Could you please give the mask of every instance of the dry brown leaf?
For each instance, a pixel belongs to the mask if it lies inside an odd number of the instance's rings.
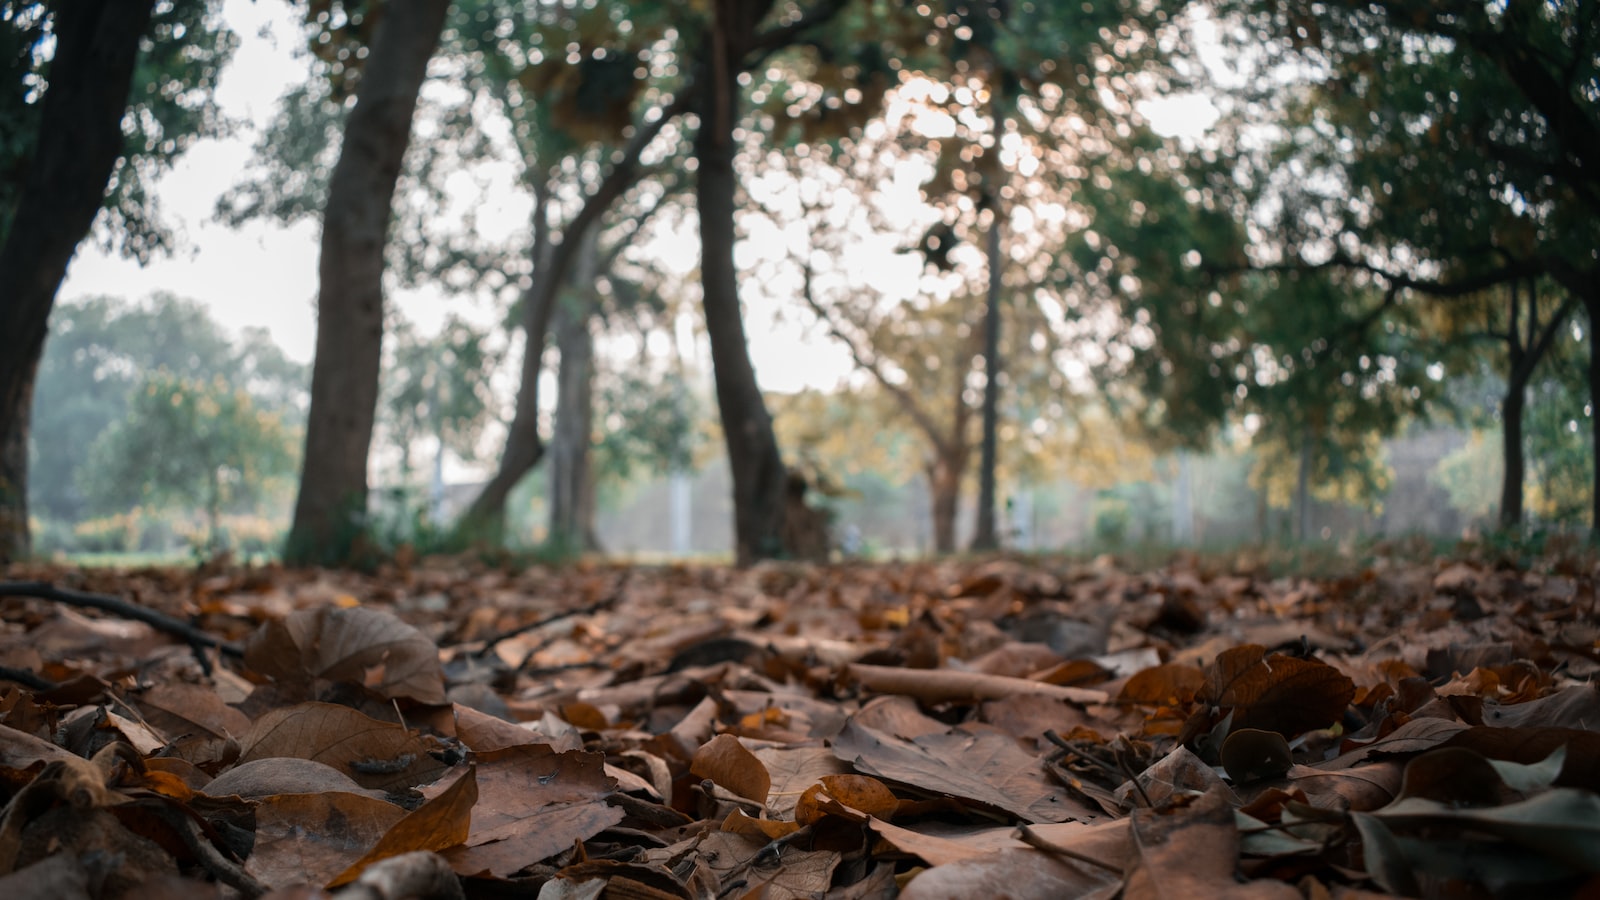
[[[1300,894],[1294,887],[1279,881],[1252,881],[1241,884],[1237,876],[1239,838],[1234,822],[1234,806],[1221,792],[1208,792],[1188,804],[1166,809],[1142,809],[1132,812],[1131,827],[1135,852],[1123,896],[1130,900],[1164,900],[1168,898],[1225,897],[1246,900],[1299,900]]]
[[[1130,678],[1124,685],[1117,698],[1119,702],[1152,705],[1176,705],[1192,701],[1206,682],[1206,674],[1196,666],[1179,663],[1167,663],[1141,670]]]
[[[621,821],[623,812],[603,802],[617,786],[605,773],[602,754],[579,751],[556,752],[546,745],[525,745],[472,755],[480,797],[463,846],[445,853],[454,868],[464,875],[486,870],[498,877],[507,877]],[[433,796],[436,788],[427,788],[423,796]]]
[[[1051,822],[1092,818],[1097,814],[1073,799],[1044,777],[1039,761],[1022,752],[1011,738],[993,732],[928,734],[909,741],[850,722],[834,742],[834,753],[860,771],[888,781],[913,785],[934,794],[952,796],[1013,813],[1025,822]]]
[[[325,790],[315,793],[281,794],[261,798],[256,808],[256,836],[254,848],[246,864],[246,870],[266,886],[280,888],[302,883],[322,887],[366,854],[388,830],[406,816],[406,810],[382,800],[357,794]]]
[[[366,867],[381,860],[415,851],[441,851],[461,845],[468,836],[472,812],[479,796],[473,767],[467,766],[448,776],[442,791],[437,791],[419,807],[391,826],[371,849],[327,885],[333,887],[348,883],[358,877]]]
[[[1274,731],[1289,737],[1338,722],[1356,694],[1352,679],[1332,667],[1319,661],[1278,654],[1268,657],[1265,646],[1243,645],[1223,652],[1207,671],[1207,683],[1196,697],[1201,701],[1232,712],[1232,728],[1255,728]]]
[[[241,763],[211,780],[203,789],[203,793],[215,797],[236,796],[253,799],[279,794],[298,794],[318,792],[335,792],[357,794],[380,800],[385,799],[382,791],[364,789],[351,777],[327,764],[313,760],[288,757],[268,757]]]
[[[318,679],[356,683],[388,698],[402,697],[433,705],[448,703],[437,645],[418,630],[386,612],[374,609],[321,607],[294,612],[281,621],[268,622],[251,637],[246,649],[246,663],[257,672],[292,683]]]
[[[723,734],[714,738],[695,751],[689,771],[696,776],[709,779],[717,785],[764,806],[771,787],[771,778],[762,762],[733,735]]]
[[[261,715],[244,740],[240,762],[276,757],[290,757],[317,760],[345,773],[365,788],[393,791],[436,780],[448,767],[428,753],[435,746],[400,726],[376,720],[347,707],[324,703],[303,703]]]

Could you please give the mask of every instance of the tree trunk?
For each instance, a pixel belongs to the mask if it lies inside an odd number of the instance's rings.
[[[1520,528],[1523,517],[1525,462],[1523,440],[1523,416],[1526,404],[1527,373],[1518,372],[1515,366],[1509,377],[1506,394],[1502,402],[1502,425],[1504,470],[1498,523],[1502,529],[1509,531]]]
[[[990,200],[986,203],[993,217],[987,240],[989,276],[986,301],[984,362],[985,382],[981,415],[981,440],[979,478],[979,495],[975,533],[971,545],[974,551],[996,550],[1000,544],[997,528],[997,438],[999,391],[1001,307],[1003,284],[1003,275],[1001,210],[997,201]]]
[[[27,440],[33,380],[46,336],[50,311],[75,249],[88,232],[102,204],[106,186],[125,144],[121,128],[141,42],[151,16],[154,0],[77,0],[52,6],[55,50],[39,120],[37,142],[15,210],[0,246],[0,563],[24,557],[29,551],[27,500]]]
[[[965,463],[963,459],[937,456],[929,464],[927,470],[930,495],[934,545],[935,553],[942,555],[953,553],[957,547],[956,534],[961,476]]]
[[[557,298],[577,254],[579,241],[567,239],[555,243],[549,238],[548,211],[549,191],[547,185],[536,185],[534,282],[521,298],[525,348],[514,412],[498,469],[464,515],[457,529],[473,539],[497,541],[503,536],[506,504],[512,490],[540,461],[545,451],[539,433],[539,379],[543,350]],[[611,168],[566,229],[569,238],[593,229],[617,198],[637,180],[641,154],[666,125],[686,109],[693,89],[683,91],[654,118],[639,126]]]
[[[389,5],[376,32],[347,123],[340,157],[331,177],[324,215],[319,266],[318,329],[301,483],[284,558],[293,563],[333,563],[347,560],[364,526],[367,498],[367,460],[378,398],[384,311],[383,283],[385,246],[392,217],[393,196],[410,135],[418,94],[441,32],[450,0],[414,0]]]
[[[573,271],[571,288],[559,302],[551,325],[560,359],[558,375],[555,421],[550,447],[549,542],[558,553],[592,552],[594,513],[590,459],[593,419],[594,344],[590,326],[595,300],[597,228],[590,227],[583,235],[573,236],[582,243]]]
[[[734,262],[736,174],[733,167],[739,93],[733,78],[743,54],[738,36],[748,37],[771,3],[718,0],[714,32],[710,35],[700,125],[693,145],[697,161],[697,202],[702,253],[703,302],[712,355],[717,397],[733,482],[737,563],[742,565],[781,555],[787,479],[769,414],[755,378],[743,326]]]
[[[1600,535],[1600,331],[1600,282],[1600,275],[1591,275],[1589,290],[1582,295],[1589,319],[1587,332],[1589,340],[1590,357],[1588,372],[1588,385],[1590,392],[1591,462],[1591,541]]]
[[[1311,471],[1314,463],[1313,444],[1313,431],[1310,426],[1302,426],[1301,442],[1298,465],[1295,502],[1296,522],[1296,540],[1303,542],[1310,539],[1312,527],[1311,516],[1311,497],[1310,493]]]

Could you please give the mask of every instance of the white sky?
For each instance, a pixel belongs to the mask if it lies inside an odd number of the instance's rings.
[[[246,169],[260,124],[270,119],[278,96],[306,76],[306,61],[295,58],[299,26],[291,5],[249,0],[225,0],[224,17],[241,39],[232,64],[221,76],[217,98],[225,114],[246,124],[231,138],[198,142],[160,183],[157,192],[166,219],[178,232],[183,247],[173,257],[156,259],[148,266],[110,255],[88,241],[80,247],[60,294],[62,301],[102,294],[134,300],[162,291],[201,301],[227,329],[263,326],[290,357],[309,362],[315,343],[315,309],[319,226],[309,221],[287,228],[261,220],[234,231],[212,220],[215,203]],[[847,352],[818,333],[807,333],[798,326],[800,302],[786,303],[746,290],[746,326],[759,381],[765,390],[792,391],[807,387],[832,389],[850,370]],[[451,310],[481,320],[484,310],[464,309],[434,291],[391,292],[390,300],[425,332],[435,330]],[[1163,132],[1202,130],[1216,114],[1205,101],[1169,99],[1147,109]],[[747,244],[739,255],[741,264],[760,252]]]

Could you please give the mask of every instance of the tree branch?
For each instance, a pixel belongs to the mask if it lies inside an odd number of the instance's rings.
[[[95,609],[125,618],[143,622],[162,632],[180,638],[191,646],[205,671],[209,674],[211,670],[210,663],[203,653],[203,648],[212,647],[233,658],[243,658],[243,649],[237,645],[223,640],[180,620],[144,606],[115,597],[60,588],[45,582],[8,582],[0,582],[0,597],[30,597],[76,607]]]
[[[905,413],[925,435],[942,455],[947,449],[947,440],[943,431],[906,388],[888,378],[875,354],[868,355],[851,335],[846,334],[830,310],[826,309],[814,296],[811,265],[802,262],[803,279],[802,294],[804,300],[833,336],[846,347],[856,365],[873,376],[895,399]]]

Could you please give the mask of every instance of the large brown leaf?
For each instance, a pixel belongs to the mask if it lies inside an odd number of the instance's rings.
[[[887,780],[912,785],[938,795],[948,795],[1010,812],[1026,822],[1059,822],[1075,818],[1093,818],[1096,813],[1072,799],[1068,794],[1045,778],[1038,760],[1021,751],[1010,737],[995,732],[926,734],[910,740],[881,733],[850,721],[834,742],[834,753],[863,773]]]
[[[1207,672],[1207,682],[1197,696],[1200,701],[1233,712],[1232,727],[1271,730],[1290,737],[1338,722],[1356,694],[1353,681],[1337,669],[1319,661],[1280,654],[1269,655],[1261,645],[1243,645],[1220,653]]]
[[[258,719],[244,741],[240,762],[276,757],[290,757],[317,760],[350,776],[364,788],[393,791],[436,780],[447,766],[429,754],[437,746],[398,725],[383,722],[346,707],[324,703],[307,703],[269,712]]]
[[[1129,900],[1156,900],[1162,898],[1226,897],[1247,900],[1298,900],[1300,893],[1292,886],[1280,881],[1253,881],[1241,884],[1236,874],[1239,854],[1239,837],[1235,824],[1233,807],[1221,792],[1210,791],[1188,804],[1165,809],[1135,809],[1131,823],[1135,852],[1123,896]]]
[[[623,812],[604,801],[616,789],[616,781],[605,774],[603,755],[579,750],[556,752],[546,745],[523,745],[472,755],[481,796],[462,846],[445,853],[455,871],[466,876],[485,871],[502,878],[565,850],[622,820]]]

